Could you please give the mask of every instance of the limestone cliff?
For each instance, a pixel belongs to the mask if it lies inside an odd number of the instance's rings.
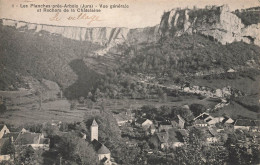
[[[7,19],[2,19],[2,24],[5,26],[10,26],[22,31],[29,30],[36,33],[47,32],[56,35],[60,35],[66,38],[82,41],[88,41],[102,45],[106,46],[109,45],[115,45],[120,44],[126,42],[131,43],[152,42],[157,40],[159,36],[158,33],[158,26],[144,28],[134,29],[122,28],[120,27],[116,28],[104,27],[92,27],[94,28],[77,27],[59,26],[51,25],[37,24]]]
[[[163,14],[160,25],[152,27],[132,29],[119,27],[115,28],[105,27],[94,27],[90,28],[82,27],[57,26],[51,25],[37,24],[7,19],[2,19],[2,25],[14,27],[20,31],[29,30],[36,33],[48,32],[55,35],[60,35],[66,38],[81,41],[88,41],[105,46],[105,48],[96,53],[99,54],[104,54],[112,47],[116,45],[125,43],[130,44],[147,43],[156,41],[163,36],[180,36],[184,34],[192,34],[197,33],[206,36],[223,44],[231,43],[235,41],[242,41],[248,43],[253,43],[260,46],[260,34],[259,30],[260,24],[244,25],[241,20],[235,13],[230,11],[228,5],[208,7],[204,9],[183,9],[177,8]]]
[[[223,44],[231,43],[235,41],[243,41],[247,43],[253,43],[260,46],[259,39],[260,39],[259,30],[259,24],[254,24],[249,26],[245,26],[242,22],[241,19],[234,14],[230,11],[228,5],[217,7],[215,6],[211,7],[207,7],[204,9],[181,9],[177,8],[163,14],[159,29],[160,36],[180,36],[184,34],[189,34],[198,33],[206,36],[210,38],[218,41]]]

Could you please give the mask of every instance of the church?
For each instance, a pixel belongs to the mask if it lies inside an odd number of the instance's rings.
[[[99,161],[103,163],[105,165],[111,165],[111,160],[110,162],[111,157],[111,153],[110,151],[105,145],[98,141],[98,125],[96,121],[95,122],[95,118],[93,121],[90,129],[91,133],[91,139],[90,139],[94,149],[98,155],[98,157]]]

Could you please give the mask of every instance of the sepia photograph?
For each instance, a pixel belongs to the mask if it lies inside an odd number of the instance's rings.
[[[260,0],[0,0],[0,165],[260,165]]]

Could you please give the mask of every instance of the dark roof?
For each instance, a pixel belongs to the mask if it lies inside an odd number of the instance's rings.
[[[37,144],[37,140],[39,139],[41,134],[40,133],[36,133],[26,132],[24,133],[20,133],[17,138],[15,144],[19,144],[23,145],[30,144]]]
[[[230,117],[223,116],[224,118],[222,121],[222,123],[225,123],[229,118]]]
[[[9,138],[13,137],[14,142],[15,141],[19,134],[19,132],[9,132],[11,133],[4,134],[3,138]]]
[[[92,144],[94,149],[96,152],[101,148],[102,144],[103,143],[101,143],[95,139],[90,143]]]
[[[92,144],[95,151],[99,154],[106,154],[110,153],[109,149],[103,144],[98,141],[95,139],[90,143]]]
[[[169,137],[167,133],[168,132],[159,132],[161,133],[157,133],[156,136],[157,136],[160,143],[167,143],[169,138]]]
[[[235,123],[235,126],[256,126],[256,125],[255,121],[247,119],[237,119]]]
[[[99,149],[97,153],[100,154],[109,154],[110,152],[110,151],[103,143],[100,149]]]
[[[147,119],[142,118],[138,118],[136,121],[136,123],[137,123],[141,124],[147,120]]]

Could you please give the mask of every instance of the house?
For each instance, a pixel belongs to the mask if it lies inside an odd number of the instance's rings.
[[[254,120],[246,119],[237,119],[234,124],[234,129],[239,129],[248,130],[248,131],[254,128],[255,126],[256,128],[256,124]]]
[[[98,125],[95,119],[93,121],[90,130],[91,128],[91,135],[90,140],[91,138],[91,143],[94,149],[98,155],[98,158],[101,163],[107,165],[111,165],[111,154],[109,149],[103,144],[98,141]]]
[[[206,127],[209,125],[203,120],[195,120],[196,121],[192,124],[195,126],[200,127]]]
[[[135,121],[135,125],[143,128],[148,129],[153,123],[151,120],[142,118],[140,118]]]
[[[6,125],[4,124],[0,124],[0,140],[5,134],[10,133],[10,132]]]
[[[39,133],[25,132],[20,132],[15,141],[14,140],[14,145],[17,146],[30,146],[34,149],[36,150],[40,149],[49,150],[50,140],[49,138],[44,138],[43,134]]]
[[[185,120],[179,115],[177,115],[178,119],[178,124],[181,129],[183,129],[185,125]]]
[[[223,124],[230,124],[234,123],[234,120],[231,118],[225,115],[223,116],[224,118],[222,121]]]
[[[204,121],[209,125],[213,125],[217,123],[219,123],[225,119],[222,117],[213,117],[207,113],[206,114],[205,112],[201,114],[195,118],[194,117],[194,121],[198,120],[202,120]]]
[[[150,142],[154,145],[155,148],[164,149],[168,146],[168,141],[169,137],[168,132],[164,131],[165,132],[159,132],[155,134],[150,138]]]
[[[160,132],[159,132],[155,134],[151,137],[150,141],[154,146],[155,147],[161,149],[174,148],[179,147],[183,145],[184,145],[184,136],[187,136],[187,132],[176,130],[175,128],[171,128],[166,131]],[[182,133],[185,134],[183,137]]]
[[[159,124],[158,130],[159,132],[166,131],[169,129],[173,128],[172,124],[171,123],[163,122]]]

